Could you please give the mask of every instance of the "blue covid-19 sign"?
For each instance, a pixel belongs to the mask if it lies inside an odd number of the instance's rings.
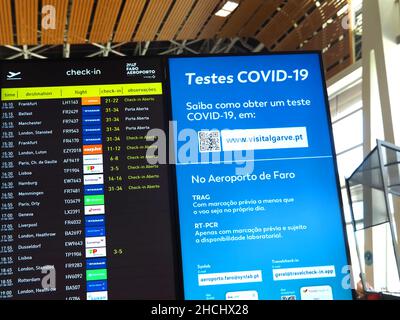
[[[175,149],[184,291],[186,299],[273,299],[279,300],[352,299],[348,276],[348,263],[330,123],[319,54],[314,53],[244,56],[178,57],[169,59],[172,113],[174,123]]]

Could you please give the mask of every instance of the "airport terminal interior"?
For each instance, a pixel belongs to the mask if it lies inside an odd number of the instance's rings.
[[[0,0],[1,179],[0,250],[0,299],[112,300],[117,299],[259,300],[307,300],[400,299],[400,0]]]

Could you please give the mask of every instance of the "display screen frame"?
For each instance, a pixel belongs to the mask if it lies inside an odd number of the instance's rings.
[[[204,54],[191,55],[193,54],[170,55],[166,56],[166,75],[169,79],[165,82],[170,86],[170,67],[169,60],[173,59],[177,60],[183,58],[199,58],[222,57],[250,57],[267,56],[302,55],[317,54],[319,62],[319,68],[322,84],[326,120],[328,125],[328,133],[330,142],[334,173],[335,177],[336,191],[338,198],[340,213],[340,220],[342,227],[343,240],[345,248],[345,258],[348,266],[351,266],[351,258],[348,233],[346,227],[344,211],[343,199],[340,186],[340,180],[337,162],[337,157],[334,140],[328,93],[327,88],[326,75],[323,62],[322,52],[318,50],[306,50],[304,51],[286,51],[272,52],[228,53]],[[179,299],[185,300],[185,289],[183,263],[183,258],[181,242],[181,229],[178,194],[178,187],[176,171],[177,164],[174,164],[173,184],[175,185],[175,213],[178,230],[177,234],[179,245],[180,269],[181,289]],[[356,300],[355,281],[354,276],[351,269],[350,272],[351,296],[352,300]],[[169,87],[169,100],[167,104],[171,118],[170,121],[174,121],[172,117],[173,111],[172,93]]]

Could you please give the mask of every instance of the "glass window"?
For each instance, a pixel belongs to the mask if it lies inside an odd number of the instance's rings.
[[[347,194],[347,190],[344,186],[342,189],[342,197],[343,203],[344,215],[346,223],[351,223],[352,220],[350,207]],[[364,214],[363,210],[364,210],[362,201],[354,201],[354,198],[353,200],[353,213],[356,221],[363,219]]]
[[[345,177],[349,177],[353,172],[360,164],[363,160],[363,148],[364,147],[360,146],[353,149],[338,156],[337,155],[338,170],[340,179],[340,183],[343,188],[345,185]]]
[[[353,228],[351,224],[347,224],[346,226],[346,230],[348,238],[348,242],[350,254],[350,261],[353,273],[355,284],[359,281],[359,277],[360,269],[358,256],[356,246],[355,238]]]
[[[353,147],[359,145],[363,143],[363,127],[362,110],[360,110],[348,116],[333,124],[333,132],[335,144],[336,152],[340,153]]]
[[[342,90],[339,94],[330,98],[330,104],[332,121],[332,128],[337,156],[338,172],[340,180],[344,214],[346,224],[347,238],[350,254],[352,271],[354,278],[354,286],[359,280],[360,264],[357,252],[355,237],[357,236],[362,252],[364,243],[364,231],[355,234],[351,223],[352,219],[345,184],[345,178],[351,175],[356,168],[360,165],[363,160],[363,122],[362,99],[362,84],[361,79],[351,86]],[[363,203],[356,198],[353,207],[354,213],[356,221],[362,218],[363,214]],[[362,253],[361,259],[364,258]]]

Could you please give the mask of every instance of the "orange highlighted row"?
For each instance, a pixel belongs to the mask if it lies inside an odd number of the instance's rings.
[[[83,155],[91,155],[102,154],[103,148],[102,150],[102,145],[84,145],[83,148]]]
[[[83,105],[100,105],[101,102],[101,98],[99,97],[83,97],[81,103]]]

